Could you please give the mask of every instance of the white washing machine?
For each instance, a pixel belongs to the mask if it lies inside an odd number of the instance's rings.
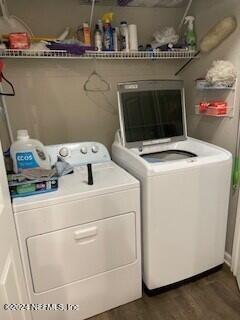
[[[108,151],[102,144],[86,142],[51,146],[46,147],[54,164],[58,155],[74,166],[74,173],[60,178],[58,191],[50,193],[23,198],[13,199],[13,208],[30,302],[34,304],[33,308],[40,308],[40,311],[32,311],[33,320],[77,320],[84,319],[134,300],[142,296],[141,283],[140,210],[140,194],[139,182],[124,170],[111,161]],[[91,170],[90,165],[88,172],[86,164],[92,164],[93,182],[91,178]]]
[[[121,131],[116,134],[116,139],[112,147],[113,160],[127,170],[141,181],[142,220],[143,246],[143,280],[150,293],[159,292],[158,288],[165,289],[172,285],[213,269],[223,264],[224,260],[225,242],[230,188],[232,157],[228,151],[213,145],[187,137],[186,126],[183,83],[179,81],[140,81],[120,84],[118,90]]]

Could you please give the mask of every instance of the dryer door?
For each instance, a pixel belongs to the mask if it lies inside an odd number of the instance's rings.
[[[133,263],[137,257],[136,251],[135,212],[126,214],[85,224],[80,225],[49,233],[28,238],[27,243],[34,289],[35,292],[39,293],[90,277]]]

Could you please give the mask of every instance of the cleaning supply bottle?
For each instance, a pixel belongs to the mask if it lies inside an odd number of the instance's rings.
[[[128,25],[126,21],[122,21],[120,24],[120,45],[121,51],[129,52],[129,32]]]
[[[195,17],[193,16],[188,16],[186,17],[185,18],[185,24],[187,24],[187,30],[185,34],[185,41],[187,45],[189,50],[196,50],[196,42],[197,44],[196,34],[194,29],[194,25]]]
[[[95,47],[97,51],[102,51],[102,34],[99,28],[99,26],[100,25],[96,24],[94,35],[95,45]]]
[[[113,16],[113,13],[111,12],[107,12],[109,13],[104,14],[102,18],[102,20],[104,23],[103,30],[104,28],[103,39],[103,49],[106,51],[112,51],[114,50],[113,37],[113,29],[111,24]]]
[[[91,33],[88,23],[83,23],[83,42],[85,46],[91,46]]]
[[[24,169],[30,169],[39,168],[51,170],[51,164],[50,159],[43,144],[39,140],[30,139],[29,135],[27,130],[17,130],[17,140],[11,145],[10,152],[11,157],[13,161],[13,168],[15,173],[19,173]]]
[[[101,19],[98,19],[98,22],[97,22],[99,29],[101,33],[102,41],[102,49],[103,47],[103,33],[104,35],[103,27],[103,23]]]

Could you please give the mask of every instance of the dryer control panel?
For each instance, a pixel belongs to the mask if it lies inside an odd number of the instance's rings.
[[[108,162],[111,160],[110,155],[107,149],[103,144],[96,142],[81,142],[79,143],[74,143],[62,144],[46,146],[47,151],[51,159],[51,163],[52,165],[56,163],[58,158],[63,159],[73,166],[79,166],[83,165],[101,163]]]

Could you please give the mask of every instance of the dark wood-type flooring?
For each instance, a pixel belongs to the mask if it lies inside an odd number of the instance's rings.
[[[223,269],[202,279],[158,295],[153,297],[148,297],[145,293],[143,298],[92,318],[91,320],[164,320],[240,320],[240,294],[238,290],[237,284],[235,279],[227,266],[224,266]]]

